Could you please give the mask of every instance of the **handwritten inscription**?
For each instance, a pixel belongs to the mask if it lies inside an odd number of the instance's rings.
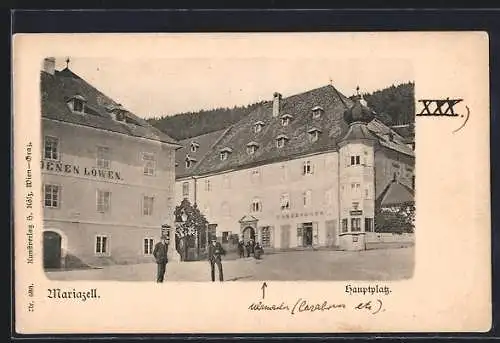
[[[306,299],[299,298],[292,305],[286,302],[282,302],[273,304],[260,301],[252,303],[247,310],[254,311],[288,312],[290,315],[294,315],[302,313],[323,312],[339,311],[349,309],[368,312],[373,315],[385,311],[382,300],[378,299],[365,301],[360,303],[356,303],[353,305],[348,305],[344,303],[339,303],[327,301],[326,300],[319,302],[312,302]]]
[[[384,309],[382,309],[383,304],[381,300],[380,299],[376,299],[376,301],[371,302],[373,301],[364,302],[360,303],[354,307],[354,309],[359,310],[366,310],[372,314],[376,314],[380,312],[380,311],[384,311]]]
[[[448,99],[426,99],[418,100],[424,106],[421,112],[416,115],[418,116],[458,116],[460,115],[454,112],[454,106],[464,100],[462,99],[452,99],[446,98]]]

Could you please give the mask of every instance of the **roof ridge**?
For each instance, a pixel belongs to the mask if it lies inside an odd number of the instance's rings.
[[[208,132],[204,133],[199,135],[186,138],[179,140],[180,143],[185,142],[191,141],[195,141],[201,137],[202,137],[214,134],[217,132],[219,132],[223,133],[228,128],[225,128],[221,129],[215,130]]]

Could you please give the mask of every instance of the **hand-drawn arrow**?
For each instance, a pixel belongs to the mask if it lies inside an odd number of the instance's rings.
[[[265,297],[265,289],[267,286],[266,282],[264,282],[261,288],[262,290],[262,299],[266,298]]]

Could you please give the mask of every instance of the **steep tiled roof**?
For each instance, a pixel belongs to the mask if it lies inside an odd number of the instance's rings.
[[[55,71],[54,75],[41,71],[41,78],[42,116],[41,117],[105,130],[177,145],[177,141],[152,126],[145,120],[127,111],[127,117],[130,117],[131,124],[114,121],[109,112],[110,107],[119,107],[120,105],[105,95],[66,67],[63,71]],[[85,114],[74,113],[67,104],[67,100],[76,97],[85,99]]]
[[[256,165],[287,159],[301,155],[337,149],[337,144],[347,129],[347,125],[343,119],[343,112],[352,105],[352,101],[338,92],[333,86],[329,85],[303,93],[280,99],[280,115],[273,117],[272,112],[273,102],[264,103],[238,122],[232,125],[190,173],[199,175],[236,168],[249,167]],[[308,131],[312,128],[322,130],[317,141],[311,142]],[[229,147],[233,149],[228,158],[222,161],[218,152],[225,147]],[[254,154],[248,154],[246,147],[249,142],[257,142],[260,146]],[[282,134],[289,139],[283,148],[277,148],[276,140]],[[312,109],[319,105],[325,110],[319,118],[313,119]],[[287,126],[282,126],[281,116],[285,114],[289,114],[293,117]],[[261,121],[265,124],[260,132],[255,133],[253,129],[255,123]]]
[[[177,164],[175,169],[177,178],[184,177],[192,174],[192,172],[200,161],[212,148],[219,138],[223,135],[226,129],[217,131],[179,141],[182,147],[176,151],[176,162]],[[193,166],[187,169],[185,165],[185,159],[188,154],[192,158],[194,158],[197,162]],[[194,143],[198,145],[196,151],[191,151],[191,143]]]
[[[272,114],[273,101],[265,102],[239,121],[224,131],[218,131],[180,141],[184,148],[178,150],[176,155],[178,164],[176,170],[178,178],[193,175],[201,175],[235,169],[246,168],[293,158],[309,154],[333,150],[337,150],[338,143],[346,139],[373,139],[389,149],[395,150],[414,157],[413,150],[406,145],[404,139],[376,118],[372,119],[368,124],[357,122],[349,126],[344,117],[347,109],[351,109],[354,102],[337,91],[331,84],[299,94],[280,99],[280,113],[274,118]],[[186,171],[184,160],[187,153],[198,160],[190,169]],[[232,149],[227,159],[221,161],[220,152],[227,148]],[[190,144],[193,140],[200,144],[197,152],[190,152]],[[287,126],[283,126],[281,118],[285,115],[290,115],[291,119]],[[285,147],[277,148],[277,141],[280,137],[286,139]],[[316,131],[319,133],[317,141],[312,141],[310,134]],[[254,126],[259,123],[263,123],[262,129],[255,134]],[[320,118],[313,118],[313,110],[321,110]],[[248,153],[247,146],[257,146],[256,152]],[[388,137],[392,134],[392,140]]]
[[[414,156],[414,152],[407,144],[407,140],[401,136],[395,131],[390,128],[377,119],[376,118],[367,124],[368,129],[377,136],[380,144],[385,147],[399,152],[405,154],[409,156]]]
[[[403,184],[398,182],[397,180],[393,180],[385,188],[377,199],[377,206],[383,206],[381,207],[391,206],[414,201],[414,191],[410,188]]]
[[[342,141],[347,141],[363,139],[366,140],[377,140],[377,137],[373,134],[371,132],[368,128],[366,124],[357,122],[353,122],[349,127],[347,134],[343,137]]]

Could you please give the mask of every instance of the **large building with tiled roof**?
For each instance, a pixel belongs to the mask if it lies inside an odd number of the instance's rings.
[[[176,184],[178,199],[187,198],[198,205],[224,243],[234,233],[245,239],[254,239],[271,248],[281,249],[324,246],[360,250],[374,232],[375,199],[395,177],[409,187],[413,187],[415,158],[413,150],[399,134],[379,121],[376,115],[359,96],[352,100],[341,94],[332,84],[299,94],[285,97],[278,93],[273,94],[273,101],[266,102],[226,130],[213,135],[201,154],[194,159],[186,150],[202,137],[195,137],[183,141],[184,149],[179,149],[176,155],[177,170]]]
[[[55,59],[47,58],[41,71],[42,156],[42,169],[44,220],[44,264],[46,268],[72,267],[79,265],[96,265],[153,261],[151,253],[162,232],[162,227],[173,226],[175,163],[175,150],[181,146],[173,139],[155,128],[98,90],[68,68],[59,71],[55,69]]]

